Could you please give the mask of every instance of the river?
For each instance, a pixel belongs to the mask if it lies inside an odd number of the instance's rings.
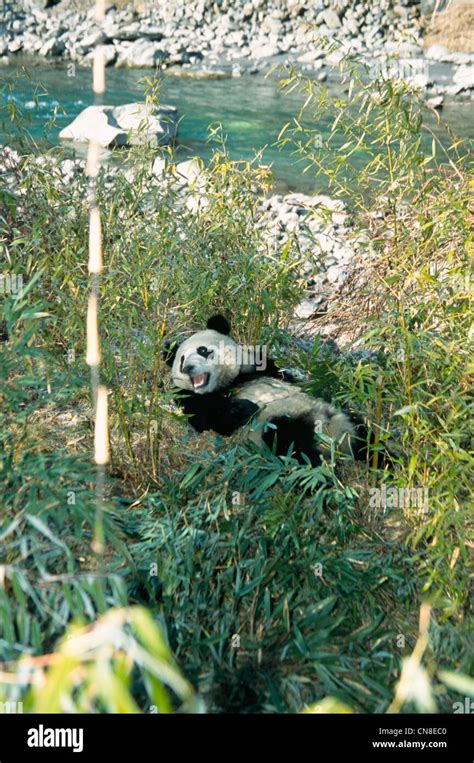
[[[289,149],[281,152],[274,144],[281,127],[295,115],[301,102],[299,94],[285,95],[279,90],[276,76],[268,78],[258,75],[216,80],[195,79],[168,75],[163,78],[161,97],[162,102],[177,106],[180,118],[178,157],[183,158],[197,154],[207,161],[212,151],[212,145],[208,141],[208,125],[217,122],[222,123],[230,155],[234,159],[251,159],[258,150],[264,148],[263,162],[272,165],[277,188],[296,190],[310,193],[323,191],[323,181],[302,171],[302,165],[296,162]],[[93,100],[91,89],[91,73],[89,69],[75,67],[74,76],[68,76],[68,66],[59,67],[35,65],[27,67],[27,77],[21,67],[8,67],[0,71],[0,92],[2,112],[10,98],[28,116],[30,132],[36,140],[45,145],[57,142],[59,131]],[[151,70],[109,68],[107,72],[107,103],[120,104],[143,99],[145,77],[151,77]],[[445,105],[441,115],[461,138],[474,140],[474,102],[463,103],[459,101]],[[3,126],[0,133],[0,141],[12,143],[12,137]],[[445,146],[449,145],[449,137],[431,121],[431,125],[443,139]],[[323,136],[329,125],[322,123],[319,127]],[[12,92],[5,84],[14,82],[15,86]],[[52,127],[50,121],[56,109],[57,115]],[[35,104],[35,92],[40,104]]]

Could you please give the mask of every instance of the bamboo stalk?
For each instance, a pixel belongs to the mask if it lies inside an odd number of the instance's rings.
[[[95,420],[94,435],[94,459],[96,466],[96,508],[95,529],[92,548],[102,559],[104,551],[104,538],[103,517],[105,494],[105,468],[110,459],[108,424],[108,392],[106,387],[100,383],[100,368],[101,356],[99,330],[99,290],[100,277],[103,267],[102,232],[101,215],[97,197],[97,180],[100,168],[100,144],[92,138],[89,142],[85,172],[88,178],[89,240],[89,252],[88,271],[91,277],[91,284],[88,302],[87,317],[87,346],[86,361],[91,370],[91,386]],[[101,43],[96,43],[94,50],[92,72],[92,85],[95,105],[101,105],[106,90],[105,69],[105,62]],[[105,0],[95,0],[95,18],[98,23],[102,22],[105,16]]]

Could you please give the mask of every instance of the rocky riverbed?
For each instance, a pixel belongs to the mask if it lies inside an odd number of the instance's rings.
[[[174,73],[197,77],[224,77],[264,71],[273,64],[291,62],[324,80],[345,52],[356,53],[367,60],[374,75],[382,69],[395,69],[398,75],[410,80],[433,96],[447,95],[471,98],[474,90],[474,53],[453,53],[439,43],[423,51],[423,32],[425,21],[420,3],[413,0],[364,0],[316,0],[310,3],[294,0],[222,0],[212,3],[201,0],[173,0],[148,7],[109,7],[103,24],[96,23],[89,3],[64,0],[58,4],[53,0],[18,0],[4,3],[0,11],[0,61],[5,65],[26,58],[37,57],[50,62],[67,61],[80,65],[90,65],[94,46],[101,43],[107,65],[119,67],[159,67]],[[317,38],[339,46],[336,51],[318,43]]]

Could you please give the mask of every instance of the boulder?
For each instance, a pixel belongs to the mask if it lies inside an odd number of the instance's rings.
[[[302,55],[298,56],[297,61],[300,63],[313,63],[318,60],[324,57],[324,51],[319,50],[311,50],[302,54]],[[322,61],[321,64],[322,66]]]
[[[330,29],[337,29],[341,27],[341,22],[339,17],[337,13],[332,9],[328,8],[320,13],[320,20]]]
[[[106,39],[106,35],[100,30],[98,29],[80,38],[80,47],[85,52],[93,48],[97,45],[102,44]]]
[[[474,55],[472,54],[460,52],[452,52],[449,57],[449,61],[457,65],[467,64],[474,63]]]
[[[321,302],[321,297],[317,297],[313,299],[303,299],[295,309],[295,314],[299,319],[306,320],[312,317],[316,313]]]
[[[108,66],[112,65],[116,62],[117,56],[117,50],[113,44],[106,44],[102,46],[102,51],[104,59],[105,65]]]
[[[42,10],[47,9],[53,6],[58,4],[61,0],[19,0],[19,6],[23,8],[28,11],[35,10]]]
[[[427,50],[425,54],[426,58],[436,61],[444,61],[450,53],[449,49],[443,45],[439,44],[432,44]]]
[[[427,102],[429,106],[436,109],[440,109],[443,107],[444,99],[443,95],[437,95],[427,99]]]
[[[126,46],[123,46],[120,50],[118,59],[116,65],[119,67],[153,67],[157,66],[169,57],[169,54],[161,48],[159,43],[151,41],[147,39],[139,39]]]
[[[154,160],[151,171],[152,175],[159,179],[163,179],[166,173],[167,167],[166,162],[162,157],[158,157]]]
[[[8,42],[8,52],[11,53],[17,53],[21,50],[23,46],[22,41],[17,39],[13,39]]]
[[[251,57],[257,60],[274,57],[280,53],[280,50],[278,46],[273,44],[263,44],[252,49],[251,53]]]
[[[461,65],[457,70],[454,75],[453,79],[455,84],[462,87],[462,89],[469,89],[474,88],[474,66],[465,65]]]
[[[89,106],[80,113],[73,122],[60,132],[59,138],[83,142],[94,140],[104,147],[135,145],[170,145],[175,141],[177,133],[177,111],[175,107],[163,105],[159,107],[158,111],[153,111],[146,103],[132,103],[119,106]]]
[[[61,40],[55,38],[51,38],[44,43],[39,50],[39,54],[44,57],[50,57],[60,56],[64,52],[65,48],[65,43]]]
[[[175,176],[180,184],[188,185],[193,188],[196,187],[200,188],[204,186],[206,181],[203,162],[200,158],[196,157],[189,160],[182,161],[175,166]]]

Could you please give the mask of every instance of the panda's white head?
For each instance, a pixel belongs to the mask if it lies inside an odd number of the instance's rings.
[[[239,360],[239,347],[229,335],[230,331],[230,326],[227,320],[218,314],[207,321],[207,329],[194,334],[182,343],[176,350],[174,354],[168,355],[168,362],[171,366],[171,371],[174,384],[180,388],[193,391],[197,394],[207,394],[225,388],[231,384],[240,373],[241,367]]]

